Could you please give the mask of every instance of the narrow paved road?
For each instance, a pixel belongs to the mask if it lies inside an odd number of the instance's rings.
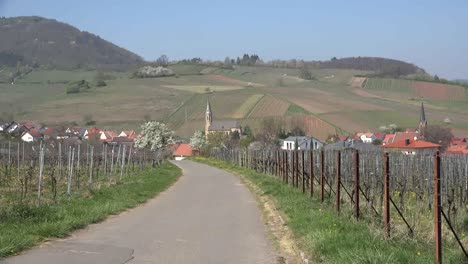
[[[70,238],[50,242],[17,256],[4,260],[7,264],[28,263],[42,264],[49,263],[98,263],[102,264],[129,263],[166,263],[170,264],[187,263],[224,263],[265,263],[270,264],[275,262],[273,250],[269,241],[254,197],[236,176],[218,169],[189,161],[180,161],[175,163],[183,169],[184,174],[176,184],[166,191],[144,205],[77,232]]]

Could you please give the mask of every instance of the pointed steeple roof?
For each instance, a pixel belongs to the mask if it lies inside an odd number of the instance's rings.
[[[425,112],[424,108],[424,104],[425,103],[421,102],[420,118],[420,122],[426,122]]]
[[[207,100],[206,114],[207,113],[211,113],[211,106],[209,100]]]

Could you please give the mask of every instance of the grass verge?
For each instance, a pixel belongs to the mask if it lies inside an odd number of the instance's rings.
[[[396,237],[386,240],[378,230],[372,230],[364,221],[358,222],[343,214],[338,216],[333,208],[332,201],[327,201],[322,204],[318,199],[309,197],[298,190],[284,184],[278,179],[224,162],[205,158],[195,158],[196,161],[211,165],[237,174],[256,185],[264,194],[271,197],[280,211],[287,217],[286,224],[290,227],[299,246],[311,259],[313,263],[434,263],[434,247],[432,243],[427,241],[420,241],[406,237]],[[465,263],[467,262],[457,246],[444,248],[444,263]]]
[[[175,182],[182,173],[180,169],[169,162],[165,162],[161,167],[154,169],[149,169],[137,175],[124,178],[116,185],[109,187],[104,187],[98,191],[90,192],[87,196],[82,195],[60,201],[57,205],[38,208],[24,205],[18,205],[12,208],[0,210],[0,258],[15,254],[20,251],[34,246],[51,238],[60,238],[68,236],[71,232],[92,223],[103,221],[107,216],[118,213],[141,204],[167,188]]]

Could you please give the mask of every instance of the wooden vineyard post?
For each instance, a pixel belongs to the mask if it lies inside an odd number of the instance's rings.
[[[313,150],[311,150],[310,153],[310,167],[309,184],[310,194],[311,198],[313,196],[314,188],[313,189],[314,183],[314,159]]]
[[[354,200],[354,212],[356,220],[359,220],[360,215],[359,202],[359,156],[359,152],[356,150],[354,153]]]
[[[389,183],[390,185],[389,176],[389,154],[385,152],[384,157],[384,202],[383,200],[384,208],[384,225],[386,239],[390,237],[390,219],[389,192]]]
[[[296,163],[295,163],[294,159],[296,155],[296,154],[293,149],[293,151],[291,151],[291,180],[292,180],[291,184],[294,189],[295,185],[294,182],[296,178],[295,173],[296,175],[296,166],[295,168]]]
[[[280,162],[279,160],[280,164],[280,170],[279,175],[282,181],[283,180],[284,182],[284,151],[280,150],[279,154]]]
[[[341,185],[341,152],[339,151],[337,152],[337,156],[336,179],[336,209],[339,214],[340,211],[340,203],[341,199],[340,195]]]
[[[301,152],[301,156],[302,172],[302,193],[305,193],[305,165],[304,160],[305,162],[305,156],[304,158],[305,152],[303,151]]]
[[[435,251],[435,263],[438,264],[442,263],[442,249],[441,218],[441,206],[440,183],[440,153],[437,151],[434,155],[434,176],[433,180],[434,188],[434,229]]]
[[[91,146],[90,149],[90,157],[89,170],[89,174],[88,187],[91,191],[92,187],[92,183],[93,179],[92,180],[93,173],[94,155],[94,146]]]
[[[324,189],[325,165],[325,160],[324,162],[325,155],[323,149],[321,152],[321,165],[320,186],[320,198],[322,203],[324,200]]]
[[[289,179],[289,170],[288,172],[289,167],[288,152],[285,152],[285,181],[287,185],[289,180],[288,177]]]
[[[299,188],[299,151],[296,151],[295,155],[296,157],[295,161],[296,163],[295,167],[296,167],[295,171],[296,177],[296,188]]]
[[[278,177],[278,173],[279,169],[278,170],[279,166],[279,160],[278,151],[275,151],[275,162],[276,160],[275,166],[276,164],[275,169],[275,176]]]
[[[295,185],[295,152],[294,149],[291,153],[291,170],[292,186],[294,189]]]
[[[280,151],[278,151],[278,177],[281,178],[282,176],[282,152]]]
[[[295,187],[296,185],[296,165],[295,161],[296,155],[296,151],[292,151],[291,162],[292,162],[291,166],[292,164],[292,186]]]
[[[70,196],[71,194],[72,169],[72,159],[74,156],[72,158],[72,149],[70,145],[68,153],[68,168],[67,173],[68,171],[67,178],[68,176],[67,187],[67,195]],[[73,148],[73,152],[74,154],[74,149]]]
[[[44,164],[44,148],[41,143],[39,151],[39,176],[37,192],[37,207],[40,207],[41,205],[41,193],[43,180]]]
[[[294,187],[298,188],[298,177],[299,179],[298,170],[298,150],[294,151],[294,174],[295,176]]]

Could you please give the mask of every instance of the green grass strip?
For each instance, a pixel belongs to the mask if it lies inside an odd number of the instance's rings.
[[[138,175],[133,175],[125,178],[116,185],[109,187],[104,187],[99,190],[83,195],[78,195],[69,200],[65,198],[55,205],[38,208],[24,205],[19,205],[9,209],[0,211],[0,257],[12,255],[20,251],[34,246],[50,238],[60,238],[68,236],[74,230],[83,228],[89,224],[103,221],[107,216],[115,214],[143,203],[166,189],[176,181],[182,173],[181,169],[166,161],[162,166],[142,172]]]
[[[434,263],[434,247],[432,243],[427,241],[417,241],[416,239],[397,237],[387,240],[383,239],[382,232],[373,229],[364,221],[357,222],[344,212],[340,216],[334,211],[332,201],[328,200],[322,204],[318,199],[312,198],[298,190],[282,183],[279,179],[228,163],[212,159],[196,158],[195,161],[205,163],[237,174],[259,187],[263,194],[272,197],[278,208],[287,218],[287,224],[292,231],[300,248],[310,257],[313,263]],[[466,260],[457,246],[444,247],[444,263],[466,263]]]
[[[286,114],[289,115],[306,115],[311,113],[309,112],[300,106],[292,103],[289,106]]]

